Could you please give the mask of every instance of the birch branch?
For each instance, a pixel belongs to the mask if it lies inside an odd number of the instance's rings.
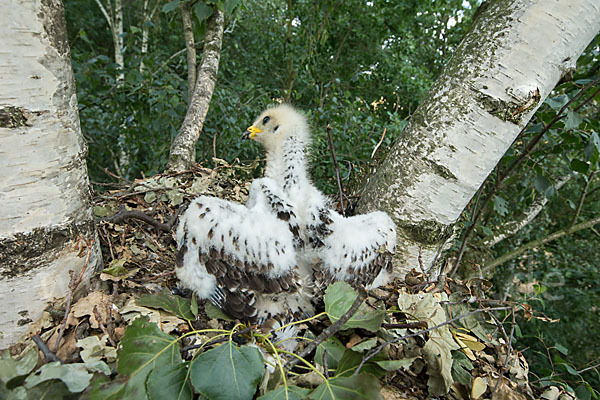
[[[583,190],[580,196],[576,212],[571,223],[571,226],[575,225],[580,214],[582,209],[585,198],[589,189],[590,185],[598,173],[598,171],[594,171],[587,177],[587,181]]]
[[[143,13],[142,34],[141,57],[139,68],[139,73],[143,73],[145,67],[144,64],[144,56],[146,55],[148,47],[148,43],[149,29],[147,23],[150,18],[148,15],[148,4],[149,0],[144,0],[143,7]]]
[[[180,130],[171,147],[167,169],[174,171],[182,171],[188,169],[195,160],[197,142],[205,120],[216,83],[221,50],[224,22],[224,13],[216,8],[214,13],[207,21],[202,59],[197,78],[192,99]]]
[[[188,87],[188,104],[191,104],[194,93],[196,74],[196,53],[193,28],[191,16],[191,3],[186,2],[180,6],[182,15],[182,19],[184,34],[186,49],[188,73],[187,71]]]
[[[100,0],[95,0],[105,18],[108,24],[111,31],[112,33],[114,30],[114,28],[112,20],[102,3],[101,4]]]
[[[492,261],[486,265],[486,268],[493,268],[502,264],[505,262],[510,260],[533,248],[540,246],[544,244],[581,230],[591,228],[596,224],[600,223],[600,216],[591,220],[557,231],[543,238],[532,241]]]
[[[492,247],[499,243],[505,239],[512,236],[533,221],[542,210],[548,202],[549,200],[546,196],[542,196],[537,199],[516,219],[506,222],[499,226],[495,235],[487,239],[482,244],[487,247]],[[555,189],[558,190],[573,177],[571,175],[566,175],[559,178],[555,184]]]

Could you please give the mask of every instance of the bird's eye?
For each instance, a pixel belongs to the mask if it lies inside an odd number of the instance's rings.
[[[279,126],[278,124],[274,129],[274,133],[275,132],[278,130]]]
[[[270,118],[271,117],[267,116],[265,117],[264,118],[262,122],[264,126],[266,124],[269,122]]]

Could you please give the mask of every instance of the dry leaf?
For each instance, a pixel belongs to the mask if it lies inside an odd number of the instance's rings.
[[[107,321],[110,317],[108,310],[112,307],[108,295],[99,291],[95,291],[82,298],[74,304],[69,315],[78,318],[89,315],[90,326],[95,329],[100,328],[93,311],[95,305],[96,306],[99,314],[103,321]],[[68,325],[75,325],[77,322],[69,318]]]
[[[472,400],[476,400],[478,399],[486,392],[487,388],[487,381],[483,378],[480,377],[476,377],[473,382],[471,392],[471,398]]]

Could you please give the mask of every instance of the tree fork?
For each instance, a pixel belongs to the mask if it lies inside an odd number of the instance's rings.
[[[167,170],[179,172],[190,168],[195,159],[196,152],[195,148],[207,114],[217,78],[222,41],[224,22],[224,13],[217,8],[207,22],[202,59],[195,85],[194,92],[184,120],[179,132],[172,144],[167,165]]]

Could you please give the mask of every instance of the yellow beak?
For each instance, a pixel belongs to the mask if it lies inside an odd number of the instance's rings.
[[[242,140],[249,139],[254,139],[255,135],[262,132],[262,130],[253,126],[251,126],[247,128],[247,130],[243,133],[242,138]]]

